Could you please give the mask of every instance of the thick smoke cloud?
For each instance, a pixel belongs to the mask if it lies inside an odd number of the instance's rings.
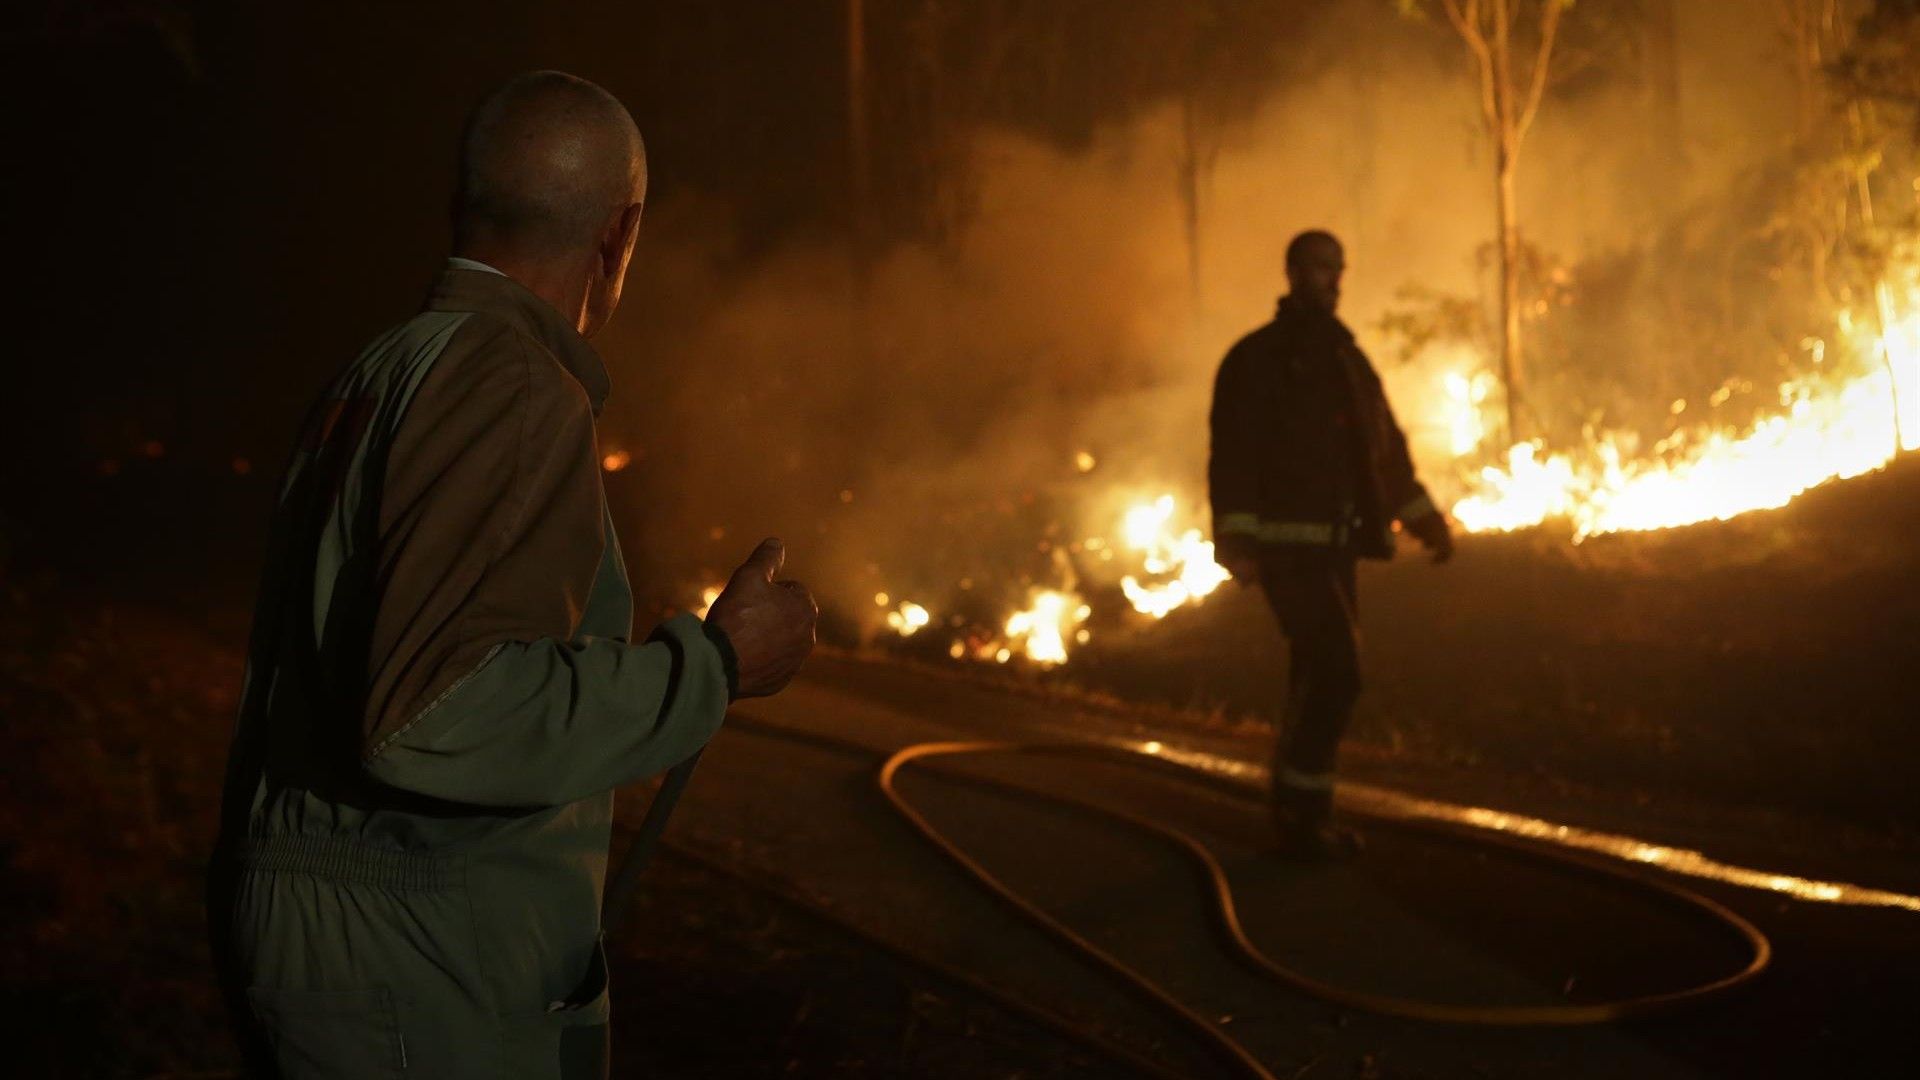
[[[987,611],[1017,597],[1024,576],[1045,583],[1068,573],[1061,545],[1111,530],[1127,498],[1174,492],[1181,522],[1204,527],[1205,418],[1214,367],[1233,339],[1263,321],[1284,285],[1280,251],[1298,229],[1326,226],[1348,240],[1350,271],[1343,313],[1372,351],[1427,470],[1446,485],[1445,433],[1435,414],[1436,361],[1397,367],[1374,325],[1406,284],[1471,295],[1479,286],[1474,254],[1492,233],[1489,171],[1467,76],[1446,48],[1392,55],[1364,41],[1368,10],[1320,27],[1324,49],[1359,54],[1300,84],[1276,88],[1257,112],[1225,132],[1203,202],[1199,291],[1191,287],[1175,173],[1179,129],[1172,105],[1109,127],[1072,153],[1002,130],[980,130],[972,145],[979,200],[969,228],[950,247],[893,246],[858,273],[843,243],[827,237],[748,257],[724,207],[687,198],[650,210],[625,311],[603,345],[620,372],[605,438],[640,457],[626,488],[643,508],[621,524],[657,602],[686,604],[766,533],[789,539],[795,573],[814,582],[826,602],[871,619],[875,591],[920,598],[942,611],[971,589]],[[1644,88],[1618,77],[1551,104],[1528,151],[1522,204],[1533,241],[1567,260],[1633,244],[1683,210],[1702,179],[1671,172],[1673,156],[1647,153]],[[1774,150],[1781,82],[1747,78],[1739,107],[1711,80],[1735,52],[1763,56],[1773,45],[1763,26],[1728,44],[1735,17],[1693,13],[1702,56],[1686,60],[1688,129],[1712,142],[1718,168],[1736,170]],[[1083,475],[1074,460],[1084,450],[1099,463]]]

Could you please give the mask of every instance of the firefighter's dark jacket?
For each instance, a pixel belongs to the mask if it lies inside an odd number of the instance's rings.
[[[1416,520],[1436,510],[1416,478],[1404,437],[1394,418],[1377,375],[1348,328],[1332,314],[1288,296],[1280,301],[1274,320],[1245,336],[1228,352],[1217,375],[1212,406],[1209,481],[1215,541],[1222,553],[1252,554],[1277,547],[1344,550],[1363,557],[1388,558],[1393,553],[1392,522]]]
[[[698,751],[719,728],[733,691],[730,648],[687,614],[632,639],[632,597],[602,486],[594,423],[610,384],[600,358],[557,312],[507,276],[452,268],[438,280],[423,312],[379,338],[335,379],[314,410],[281,489],[231,756],[213,877],[212,934],[232,1003],[265,1029],[284,1073],[303,1076],[387,1075],[402,1061],[412,1076],[549,1077],[566,1029],[606,1023],[608,1004],[598,929],[616,786],[668,769]]]

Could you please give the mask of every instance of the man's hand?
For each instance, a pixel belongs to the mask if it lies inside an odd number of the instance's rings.
[[[1436,510],[1409,522],[1403,522],[1403,527],[1431,552],[1432,561],[1437,564],[1447,562],[1454,554],[1454,544],[1449,523],[1444,514]]]
[[[784,545],[781,540],[769,538],[734,572],[724,590],[711,606],[706,620],[724,633],[733,647],[738,661],[738,697],[769,696],[787,687],[813,649],[818,608],[807,589],[798,582],[774,580],[785,561]]]
[[[1215,560],[1225,570],[1241,588],[1257,587],[1260,579],[1260,564],[1258,547],[1243,535],[1231,534],[1214,538]]]
[[[1250,588],[1258,586],[1260,581],[1260,565],[1258,559],[1248,554],[1237,552],[1221,552],[1218,558],[1219,563],[1230,575],[1232,579],[1242,588]]]

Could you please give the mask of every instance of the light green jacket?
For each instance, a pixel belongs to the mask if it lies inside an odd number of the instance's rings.
[[[689,614],[664,622],[642,643],[631,642],[632,597],[602,488],[593,426],[609,385],[599,357],[550,307],[503,275],[449,268],[420,314],[381,337],[337,377],[317,404],[283,482],[256,619],[210,890],[211,934],[242,1032],[259,1066],[302,1077],[533,1077],[598,1075],[604,1066],[608,995],[599,932],[615,787],[668,769],[698,751],[719,728],[736,678],[726,640]]]

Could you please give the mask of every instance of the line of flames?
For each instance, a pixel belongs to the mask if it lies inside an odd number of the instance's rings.
[[[1483,468],[1471,490],[1452,505],[1452,516],[1469,532],[1513,531],[1560,519],[1571,524],[1576,542],[1605,533],[1667,529],[1780,507],[1814,486],[1879,470],[1901,452],[1920,449],[1920,290],[1914,291],[1903,318],[1895,318],[1890,297],[1881,292],[1879,323],[1886,329],[1868,338],[1856,353],[1868,359],[1868,370],[1789,381],[1780,387],[1780,409],[1739,430],[1703,424],[1680,429],[1654,445],[1651,457],[1630,457],[1621,436],[1602,434],[1577,451],[1550,453],[1538,442],[1523,442],[1509,448],[1503,465]],[[1454,432],[1463,430],[1461,379],[1450,379],[1444,418]],[[1823,342],[1808,342],[1817,360],[1825,352]],[[1724,401],[1730,387],[1715,393],[1713,404]],[[1685,401],[1676,401],[1675,414],[1685,410]]]
[[[1550,452],[1539,442],[1516,443],[1503,455],[1504,465],[1486,465],[1451,507],[1451,515],[1465,532],[1509,532],[1559,520],[1571,524],[1575,543],[1605,533],[1672,528],[1780,507],[1815,486],[1881,469],[1903,451],[1920,450],[1920,277],[1900,306],[1886,287],[1878,291],[1874,333],[1845,322],[1842,329],[1858,336],[1851,354],[1868,360],[1866,370],[1798,379],[1780,386],[1780,409],[1740,429],[1703,423],[1678,429],[1652,446],[1650,455],[1635,456],[1625,435],[1598,433],[1577,450]],[[1214,560],[1214,546],[1197,526],[1176,525],[1179,506],[1171,493],[1128,505],[1117,521],[1117,542],[1092,535],[1080,547],[1104,563],[1127,560],[1138,569],[1119,578],[1120,590],[1134,611],[1155,620],[1212,595],[1231,575]],[[1076,590],[1064,588],[1031,588],[1025,606],[1009,614],[996,635],[953,639],[950,656],[1006,664],[1017,656],[1044,667],[1067,663],[1071,647],[1089,642],[1092,608]],[[1488,372],[1444,374],[1439,418],[1456,461],[1475,456],[1487,436],[1494,383]],[[874,598],[890,631],[907,638],[935,623],[925,606],[881,593]],[[1710,405],[1722,405],[1737,388],[1730,383],[1711,395]],[[1083,451],[1075,459],[1076,470],[1089,473],[1096,462]],[[1818,368],[1824,359],[1825,343],[1809,341]],[[1680,416],[1687,404],[1676,400],[1672,412]],[[706,591],[702,612],[718,591]]]

